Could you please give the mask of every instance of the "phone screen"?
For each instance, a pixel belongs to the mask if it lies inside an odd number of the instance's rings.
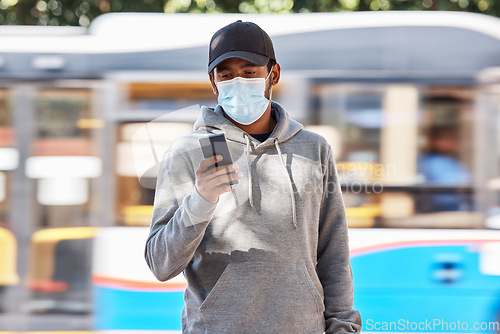
[[[226,140],[224,133],[212,135],[199,139],[200,143],[203,153],[204,157],[207,158],[216,155],[220,155],[224,158],[220,161],[215,163],[214,167],[229,165],[233,163],[232,159]],[[229,182],[229,184],[238,184],[238,180],[234,180]]]

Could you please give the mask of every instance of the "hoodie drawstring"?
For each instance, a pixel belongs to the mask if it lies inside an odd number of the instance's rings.
[[[250,142],[248,137],[245,133],[244,137],[245,136],[247,144],[246,148],[247,164],[248,164],[249,176],[248,191],[250,204],[253,209],[254,205],[253,207],[252,185],[252,173],[251,169],[250,152]]]
[[[274,143],[278,153],[279,158],[287,176],[287,180],[288,182],[291,199],[292,209],[292,214],[293,224],[296,230],[297,226],[296,209],[296,205],[291,177],[288,172],[285,161],[283,159],[281,150],[278,143],[278,138],[274,138]],[[252,184],[252,176],[250,156],[250,141],[248,135],[244,134],[245,139],[247,144],[246,149],[247,162],[249,171],[249,183],[248,189],[249,199],[251,207],[253,207]]]
[[[289,186],[292,208],[292,214],[293,224],[296,229],[297,227],[296,210],[296,206],[293,188],[291,177],[288,172],[285,161],[283,160],[281,151],[278,143],[278,139],[276,138],[275,137],[274,142],[275,146],[278,152],[279,157],[283,167],[284,167],[288,182]]]

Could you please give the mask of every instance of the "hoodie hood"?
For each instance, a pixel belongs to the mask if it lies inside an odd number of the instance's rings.
[[[273,101],[271,103],[271,109],[275,116],[277,123],[270,136],[264,142],[260,142],[243,130],[235,125],[228,119],[224,115],[221,106],[217,105],[215,109],[204,106],[202,108],[201,114],[196,121],[193,127],[194,131],[204,131],[215,134],[224,133],[228,141],[236,142],[245,145],[246,160],[249,171],[248,193],[250,204],[254,208],[253,188],[251,162],[251,154],[257,155],[262,153],[269,149],[276,149],[283,167],[283,172],[286,174],[288,181],[294,228],[297,228],[296,206],[291,175],[281,152],[280,144],[288,140],[298,133],[303,128],[302,124],[290,118],[287,112],[277,103]]]

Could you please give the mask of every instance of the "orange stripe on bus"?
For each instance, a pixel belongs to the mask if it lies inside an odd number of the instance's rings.
[[[113,278],[98,276],[92,276],[92,280],[95,285],[107,287],[118,287],[136,290],[136,289],[143,290],[154,290],[177,291],[181,291],[185,289],[187,285],[185,282],[168,282],[164,283],[160,282],[144,282]]]

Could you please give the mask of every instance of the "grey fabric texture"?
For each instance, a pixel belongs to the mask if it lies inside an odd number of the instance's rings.
[[[306,130],[277,103],[272,101],[272,107],[277,119],[276,127],[267,140],[260,142],[225,118],[220,107],[213,108],[203,107],[192,133],[178,138],[164,154],[157,181],[151,230],[145,246],[145,260],[160,282],[170,279],[183,272],[188,283],[184,296],[185,304],[182,314],[182,333],[196,334],[201,333],[351,333],[361,331],[361,318],[359,312],[353,309],[353,291],[345,211],[331,147],[322,136]],[[217,203],[211,204],[199,194],[195,186],[195,172],[204,158],[198,140],[206,135],[224,132],[233,158],[243,176],[231,191],[220,195]]]

